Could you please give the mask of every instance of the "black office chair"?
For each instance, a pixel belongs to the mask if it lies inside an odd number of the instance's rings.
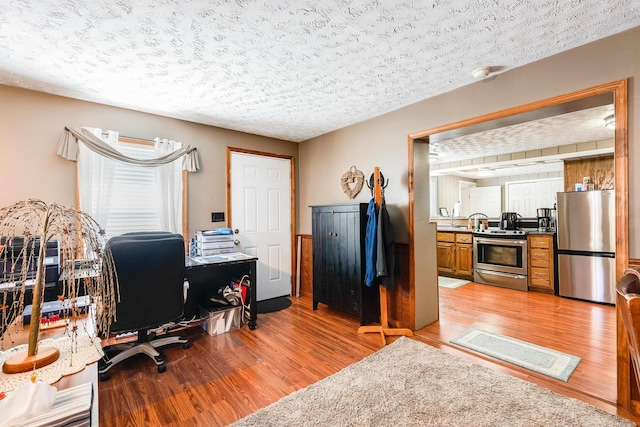
[[[616,282],[617,298],[617,303],[626,333],[630,355],[636,378],[636,382],[640,391],[640,278],[637,273],[625,269],[624,275]]]
[[[106,247],[112,254],[119,286],[120,300],[116,307],[116,319],[111,325],[110,334],[137,331],[137,342],[111,345],[104,348],[105,355],[99,362],[99,374],[101,381],[109,378],[109,370],[119,363],[137,354],[145,354],[154,360],[160,373],[166,370],[164,359],[158,348],[174,344],[182,344],[185,349],[191,345],[187,337],[177,336],[164,336],[155,339],[155,333],[149,334],[149,330],[157,329],[180,319],[183,315],[184,303],[185,255],[184,239],[181,235],[163,232],[144,233],[131,233],[111,238]]]

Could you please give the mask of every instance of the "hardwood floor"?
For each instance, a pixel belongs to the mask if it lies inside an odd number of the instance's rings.
[[[179,346],[164,350],[168,370],[160,375],[152,363],[142,355],[113,369],[111,379],[99,384],[99,417],[101,426],[208,426],[227,425],[295,391],[336,372],[381,348],[382,344],[378,334],[357,334],[358,322],[356,318],[333,311],[321,304],[316,312],[311,309],[311,298],[294,298],[292,307],[282,311],[259,315],[257,329],[251,332],[245,325],[239,330],[210,338],[200,327],[189,328],[186,333],[192,338],[193,346],[186,350]],[[565,395],[577,398],[605,410],[640,422],[615,407],[616,385],[615,308],[530,292],[522,292],[471,283],[456,289],[440,288],[440,320],[418,331],[415,338],[469,360],[538,384]],[[471,353],[447,342],[471,326],[496,332],[578,356],[582,360],[567,383]]]

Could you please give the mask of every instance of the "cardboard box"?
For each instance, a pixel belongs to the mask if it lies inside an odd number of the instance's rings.
[[[240,328],[242,321],[242,306],[235,306],[223,309],[215,308],[207,308],[200,306],[201,327],[211,336],[222,334]]]

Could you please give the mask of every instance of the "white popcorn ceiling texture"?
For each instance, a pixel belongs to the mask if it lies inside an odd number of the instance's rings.
[[[613,113],[613,105],[606,105],[556,116],[458,137],[447,140],[430,143],[430,151],[438,154],[437,163],[466,160],[503,154],[536,150],[586,142],[610,140],[615,137],[614,129],[605,127],[604,118]],[[549,166],[546,171],[561,170],[561,166]],[[543,168],[537,167],[541,173]]]
[[[496,65],[502,72],[640,25],[640,0],[549,0],[542,2],[535,0],[271,0],[174,0],[1,0],[0,31],[0,83],[9,85],[153,113],[225,128],[298,142],[338,129],[474,82],[471,73],[477,66]]]

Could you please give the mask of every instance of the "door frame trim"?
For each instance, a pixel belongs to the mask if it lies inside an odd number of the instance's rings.
[[[231,226],[231,216],[232,212],[231,197],[231,157],[232,153],[238,153],[289,160],[290,166],[290,214],[291,222],[290,227],[291,263],[291,272],[290,295],[295,295],[296,271],[296,263],[295,226],[296,222],[295,195],[295,157],[293,156],[266,152],[236,147],[227,146],[226,155],[226,192],[227,220],[226,222],[227,226]]]
[[[616,278],[621,277],[629,262],[628,223],[629,208],[628,169],[629,158],[628,139],[628,79],[623,79],[517,106],[416,132],[408,135],[408,178],[410,267],[409,272],[410,289],[415,289],[416,280],[415,273],[415,227],[416,215],[414,203],[414,173],[414,144],[429,143],[429,137],[436,134],[511,116],[607,93],[612,93],[615,118],[615,139],[614,158],[616,214],[616,236],[626,236],[617,240],[616,247]],[[635,401],[631,391],[633,386],[629,350],[623,324],[617,311],[617,329],[616,333],[617,353],[617,404],[625,409],[640,408],[640,401]]]

